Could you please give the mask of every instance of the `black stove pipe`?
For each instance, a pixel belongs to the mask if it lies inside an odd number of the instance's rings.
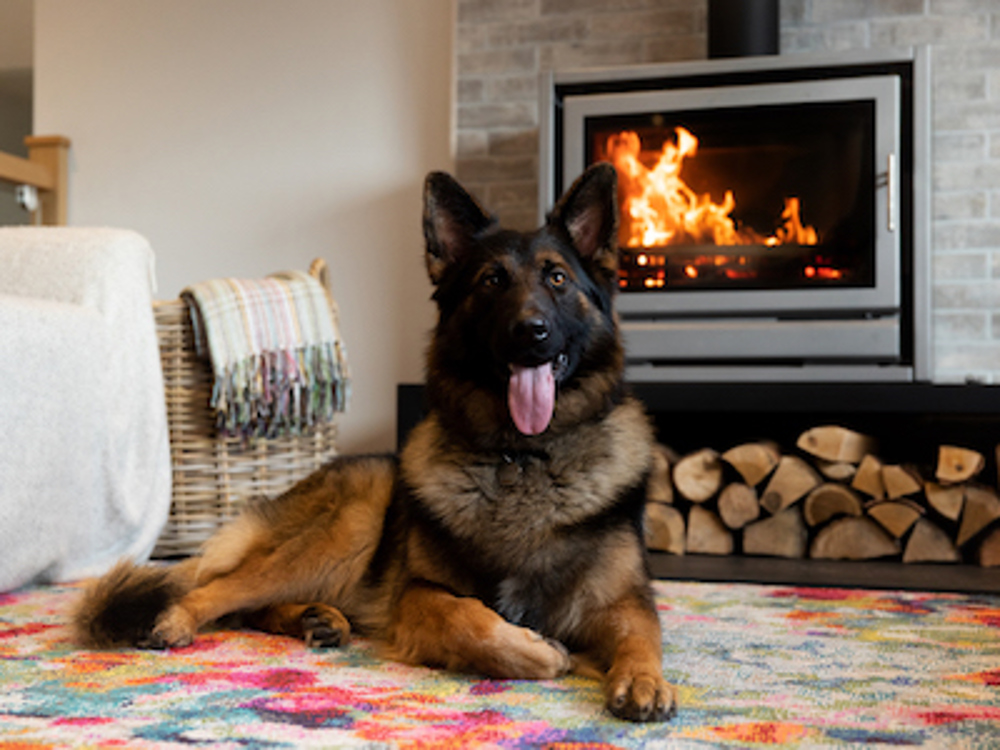
[[[779,0],[708,0],[708,58],[719,58],[761,55],[775,55],[779,53]]]

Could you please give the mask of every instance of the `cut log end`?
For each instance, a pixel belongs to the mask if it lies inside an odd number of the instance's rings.
[[[968,485],[965,490],[965,503],[957,538],[957,545],[963,546],[993,522],[1000,518],[1000,498],[992,488],[976,485]]]
[[[915,563],[930,562],[953,563],[960,561],[960,555],[955,545],[942,529],[926,519],[921,519],[917,521],[906,547],[902,558],[904,563]]]
[[[675,507],[655,502],[646,503],[645,516],[645,537],[647,547],[652,550],[662,551],[677,555],[683,555],[685,551],[685,541],[686,533],[683,515]]]
[[[866,455],[875,451],[876,443],[872,438],[841,426],[831,425],[811,428],[800,435],[797,442],[797,447],[815,457],[833,462],[859,463]]]
[[[811,557],[819,559],[844,560],[861,560],[874,559],[896,555],[900,550],[899,542],[891,537],[874,521],[865,517],[848,517],[834,521],[819,532],[813,541],[810,552]]]
[[[704,502],[711,498],[720,490],[722,483],[722,466],[717,452],[709,448],[705,448],[694,453],[686,455],[676,463],[673,473],[673,484],[675,491],[691,502],[699,503]]]
[[[687,538],[687,552],[694,553],[720,555],[727,555],[732,554],[734,547],[733,536],[715,513],[703,507],[695,505],[691,507],[688,519]]]
[[[834,518],[842,516],[861,516],[863,511],[861,502],[855,493],[849,488],[843,485],[835,483],[823,483],[811,491],[804,502],[803,509],[805,520],[810,526],[818,526]]]
[[[901,538],[922,516],[923,510],[919,505],[913,502],[899,501],[886,501],[874,505],[868,510],[868,514],[873,518],[894,538]]]
[[[899,465],[885,465],[882,469],[882,478],[887,499],[893,500],[919,493],[923,488],[923,483],[916,470],[910,467]]]
[[[759,442],[743,444],[730,449],[721,455],[721,459],[733,467],[747,486],[754,487],[767,478],[778,464],[780,457],[780,452],[773,443]]]
[[[649,478],[647,482],[647,501],[669,504],[673,502],[673,486],[671,480],[670,471],[672,463],[672,450],[659,445],[654,448],[652,456],[652,464]]]
[[[766,487],[761,497],[761,505],[773,515],[788,507],[800,499],[814,488],[822,483],[822,479],[815,469],[797,456],[786,455],[781,458],[777,467]]]
[[[756,491],[749,485],[739,482],[733,482],[725,487],[718,498],[718,508],[721,519],[729,529],[741,529],[747,524],[757,519],[760,514],[760,504],[758,500]]]
[[[964,502],[965,490],[964,485],[943,485],[929,481],[925,483],[924,494],[930,506],[944,517],[952,521],[957,521],[961,514]]]
[[[882,474],[882,463],[876,456],[869,454],[863,458],[851,483],[852,488],[876,500],[885,499],[885,489]]]
[[[967,481],[977,475],[985,467],[985,457],[977,451],[970,449],[956,446],[942,445],[939,449],[937,466],[935,475],[939,482],[951,484]]]
[[[745,554],[773,556],[796,559],[806,557],[808,533],[798,506],[792,506],[773,516],[749,525],[744,529],[743,548]]]

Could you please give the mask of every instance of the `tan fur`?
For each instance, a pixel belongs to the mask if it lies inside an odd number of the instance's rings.
[[[416,427],[402,455],[402,473],[426,505],[435,511],[452,531],[463,536],[475,537],[486,549],[500,556],[526,556],[545,547],[553,530],[581,520],[610,504],[621,490],[637,483],[649,467],[653,437],[651,427],[639,404],[628,400],[603,420],[579,425],[578,429],[550,436],[542,435],[527,444],[550,455],[549,462],[530,461],[514,470],[499,457],[475,455],[450,442],[439,422],[432,416]],[[506,474],[516,471],[515,482],[505,481]],[[555,413],[559,419],[560,402]]]
[[[388,461],[370,460],[340,472],[322,471],[303,481],[265,512],[266,506],[251,509],[210,540],[196,570],[195,587],[158,619],[154,633],[170,646],[189,644],[200,627],[230,612],[265,608],[271,605],[299,602],[318,602],[354,615],[364,629],[383,629],[388,619],[386,597],[359,585],[381,537],[382,526],[393,489],[394,468]],[[273,621],[265,615],[260,620],[265,623]]]
[[[477,599],[470,597],[458,597],[442,589],[426,584],[415,584],[408,587],[400,598],[390,632],[393,653],[401,660],[443,667],[455,671],[470,671],[502,678],[533,679],[554,678],[570,670],[569,654],[563,648],[528,629],[511,625]]]

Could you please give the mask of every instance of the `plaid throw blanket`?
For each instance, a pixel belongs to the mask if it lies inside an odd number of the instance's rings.
[[[211,401],[219,429],[231,435],[272,437],[279,434],[297,434],[319,421],[331,421],[336,411],[344,411],[349,394],[349,377],[345,352],[334,308],[323,285],[309,274],[299,271],[288,271],[253,280],[228,278],[205,281],[186,288],[181,294],[190,308],[200,355],[210,358],[215,378]]]

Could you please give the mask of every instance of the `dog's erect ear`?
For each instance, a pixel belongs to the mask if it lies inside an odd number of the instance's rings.
[[[607,163],[598,163],[588,168],[574,183],[558,202],[549,215],[549,222],[563,225],[576,249],[584,259],[590,260],[603,276],[606,283],[615,284],[618,264],[617,237],[618,229],[617,174],[613,166]]]
[[[439,283],[446,268],[457,259],[469,248],[476,236],[495,223],[495,217],[487,213],[473,197],[449,174],[442,172],[431,172],[425,180],[423,226],[426,243],[426,263],[430,279],[435,285]]]

